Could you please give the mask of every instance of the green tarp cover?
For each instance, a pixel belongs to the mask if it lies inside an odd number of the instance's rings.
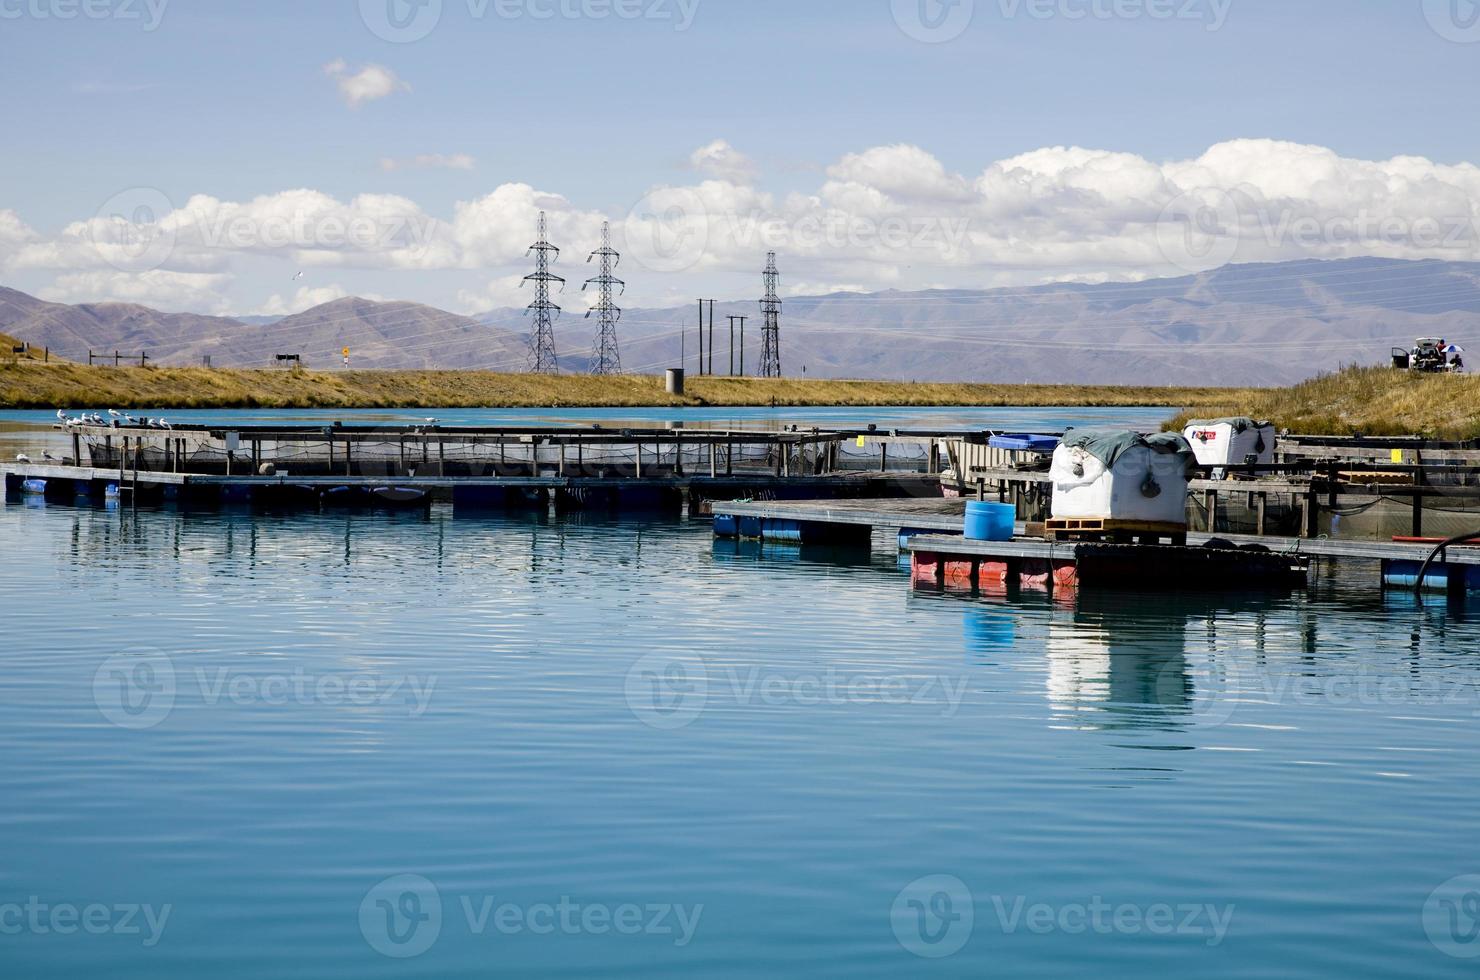
[[[1077,428],[1066,431],[1062,445],[1071,449],[1078,448],[1096,457],[1108,468],[1113,468],[1120,457],[1133,448],[1144,446],[1157,453],[1182,455],[1189,465],[1193,459],[1192,448],[1186,439],[1179,433],[1159,433],[1149,436],[1135,431],[1112,429]]]
[[[1188,427],[1205,427],[1223,424],[1232,426],[1236,434],[1240,434],[1251,429],[1257,429],[1269,427],[1271,423],[1257,421],[1248,417],[1233,417],[1210,420],[1193,420],[1188,423]]]

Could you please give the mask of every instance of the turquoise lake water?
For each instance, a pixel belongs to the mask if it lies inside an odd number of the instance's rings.
[[[1276,595],[957,596],[914,592],[883,535],[870,552],[844,554],[715,542],[704,523],[430,515],[267,515],[112,511],[10,501],[0,508],[0,787],[0,974],[18,977],[952,976],[1467,977],[1480,964],[1480,793],[1480,608],[1453,609],[1379,591],[1370,565],[1324,569],[1308,592]]]

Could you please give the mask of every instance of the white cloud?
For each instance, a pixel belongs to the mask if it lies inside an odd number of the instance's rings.
[[[394,158],[386,157],[379,160],[382,171],[391,172],[410,169],[448,169],[472,171],[476,165],[475,158],[467,154],[460,153],[451,155],[435,154],[423,154],[408,158]]]
[[[23,247],[36,241],[39,237],[36,232],[26,225],[15,211],[0,209],[0,271],[8,268],[12,261],[16,257]]]
[[[72,273],[58,277],[51,286],[39,291],[40,298],[55,302],[73,303],[110,301],[139,304],[162,310],[221,314],[226,308],[225,290],[233,280],[230,275],[173,272],[152,270],[143,272],[99,271]]]
[[[73,222],[51,237],[36,234],[14,212],[0,211],[0,265],[100,275],[59,281],[59,291],[100,283],[117,296],[123,274],[163,273],[145,281],[148,292],[178,297],[191,284],[231,272],[238,257],[275,256],[297,268],[476,271],[486,286],[453,285],[447,304],[471,311],[528,303],[528,290],[520,287],[540,210],[548,212],[549,240],[566,250],[554,270],[572,281],[562,305],[582,309],[579,287],[603,220],[611,220],[633,306],[690,293],[700,275],[757,289],[765,251],[780,252],[784,289],[1026,285],[1059,280],[1091,282],[1169,275],[1235,262],[1362,256],[1480,261],[1480,167],[1407,157],[1378,161],[1345,158],[1327,148],[1264,140],[1239,140],[1218,144],[1192,160],[1154,161],[1130,153],[1052,146],[989,163],[973,178],[954,173],[920,147],[887,145],[836,160],[814,192],[773,195],[747,183],[713,177],[685,186],[655,188],[627,213],[607,215],[526,183],[505,183],[436,217],[408,197],[371,193],[344,200],[304,187],[235,202],[197,194],[178,208],[156,202],[148,224],[110,214]],[[118,213],[140,214],[132,201]]]
[[[532,292],[524,282],[522,274],[511,274],[490,279],[483,288],[475,290],[459,290],[453,311],[469,315],[480,314],[496,308],[525,308],[532,300]]]
[[[372,63],[353,71],[343,59],[335,59],[324,66],[323,72],[335,81],[339,94],[350,108],[358,108],[364,104],[385,98],[397,92],[410,91],[410,85],[403,81],[388,67]]]
[[[709,176],[739,184],[749,183],[757,176],[757,167],[748,157],[736,149],[726,140],[718,139],[695,150],[689,158],[689,168]]]
[[[274,294],[258,309],[249,315],[274,316],[286,316],[296,314],[333,301],[347,297],[349,293],[337,283],[322,287],[300,287],[291,298],[285,300],[280,294]],[[365,296],[366,300],[376,298],[371,296]]]

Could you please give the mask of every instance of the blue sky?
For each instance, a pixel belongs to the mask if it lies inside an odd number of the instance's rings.
[[[31,244],[49,241],[127,188],[155,188],[177,207],[198,195],[233,203],[305,188],[346,204],[364,193],[405,198],[439,221],[504,185],[523,184],[563,199],[572,211],[619,221],[654,187],[696,185],[709,176],[690,161],[695,149],[720,139],[748,161],[741,183],[793,221],[786,195],[820,195],[840,159],[881,147],[915,147],[969,183],[991,164],[1047,147],[1072,146],[1133,155],[1155,164],[1196,159],[1216,145],[1247,138],[1325,148],[1343,160],[1379,162],[1411,154],[1448,166],[1480,159],[1472,113],[1480,81],[1480,43],[1468,42],[1465,0],[1456,0],[1453,28],[1444,27],[1447,0],[1043,0],[975,0],[970,26],[941,44],[917,41],[896,15],[918,0],[686,0],[693,22],[683,26],[679,0],[628,0],[646,16],[595,18],[605,0],[443,0],[435,28],[410,44],[376,37],[358,0],[236,3],[184,0],[103,0],[65,20],[84,0],[0,0],[0,76],[11,95],[1,104],[7,138],[0,159],[0,211],[10,211]],[[792,279],[839,287],[969,285],[1166,272],[1109,259],[1097,274],[1092,253],[1024,270],[988,248],[963,261],[898,260],[891,274],[875,254],[845,254],[797,251]],[[335,259],[300,282],[471,308],[487,280],[514,275],[517,256],[504,247],[443,262]],[[290,306],[300,255],[258,249],[164,269],[211,276],[223,310],[254,311],[276,293]],[[747,294],[743,271],[764,261],[719,249],[689,269],[632,277],[635,299]],[[40,260],[34,250],[3,268],[5,283],[67,300],[132,295],[114,274],[78,278],[83,260]],[[395,79],[390,93],[351,106],[339,82],[378,65]],[[944,218],[948,212],[895,192],[896,212]],[[456,167],[410,163],[434,156],[471,159]],[[572,219],[567,234],[589,238],[588,224]],[[174,293],[176,305],[203,297],[197,289]],[[157,301],[169,306],[171,288],[161,281]],[[567,241],[572,255],[595,243]]]

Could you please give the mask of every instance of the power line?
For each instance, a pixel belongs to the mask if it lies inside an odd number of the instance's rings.
[[[601,247],[588,256],[588,263],[600,256],[600,274],[584,283],[583,290],[595,282],[599,287],[599,299],[595,307],[586,313],[588,320],[593,312],[598,315],[599,327],[591,364],[591,372],[596,375],[621,374],[621,368],[616,326],[623,312],[614,304],[613,287],[619,287],[625,293],[625,283],[614,276],[615,267],[620,261],[620,254],[611,247],[609,222],[602,222]]]
[[[535,321],[533,332],[531,336],[529,370],[534,373],[555,374],[560,372],[554,342],[554,322],[562,309],[551,301],[549,287],[552,282],[559,283],[563,289],[566,280],[549,272],[551,262],[557,260],[561,250],[547,241],[547,229],[546,212],[540,211],[538,222],[538,240],[528,251],[536,256],[536,272],[524,278],[525,282],[534,282],[536,290],[535,299],[528,308]]]
[[[779,337],[780,316],[782,305],[779,295],[779,274],[776,263],[776,252],[769,252],[763,276],[765,295],[760,304],[764,317],[763,334],[763,347],[760,371],[762,377],[782,377]]]

